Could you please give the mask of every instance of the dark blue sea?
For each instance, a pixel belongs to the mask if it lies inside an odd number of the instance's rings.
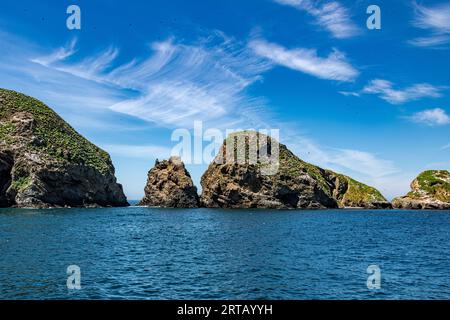
[[[331,210],[323,211],[212,210],[206,209],[176,210],[129,207],[131,208],[34,210],[0,209],[0,299],[450,299],[450,212],[438,212]],[[68,290],[67,285],[67,267],[71,265],[79,265],[81,290]],[[369,265],[377,265],[381,273],[381,289],[368,289],[367,282]]]

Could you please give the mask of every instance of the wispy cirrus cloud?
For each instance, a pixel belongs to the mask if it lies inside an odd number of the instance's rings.
[[[429,30],[430,34],[424,37],[420,37],[410,40],[409,43],[415,46],[424,47],[435,47],[450,43],[450,3],[438,4],[431,7],[426,7],[415,2],[412,3],[415,11],[415,17],[413,21],[413,25],[422,29]]]
[[[349,63],[346,57],[342,52],[335,50],[326,57],[322,57],[318,56],[317,51],[313,49],[295,48],[297,49],[288,49],[280,45],[257,39],[249,41],[249,46],[256,54],[269,60],[276,64],[323,79],[348,82],[353,80],[359,75],[359,71]]]
[[[369,82],[369,84],[365,86],[361,92],[367,94],[376,94],[382,99],[392,104],[402,104],[411,101],[429,97],[430,98],[437,98],[442,96],[441,92],[443,88],[439,87],[426,83],[415,84],[405,88],[401,89],[395,89],[393,83],[389,81],[380,79],[376,79]]]
[[[291,6],[299,10],[307,12],[310,15],[315,19],[315,23],[329,31],[334,37],[340,39],[353,37],[361,32],[353,21],[350,11],[339,2],[337,1],[322,1],[300,0],[273,0],[273,1],[282,5],[286,5]]]
[[[109,76],[103,72],[111,66],[119,54],[119,50],[112,46],[91,57],[88,57],[79,62],[71,64],[65,60],[75,55],[77,51],[75,47],[77,41],[73,40],[64,47],[59,48],[49,55],[33,58],[30,61],[50,69],[66,73],[76,77],[91,81],[107,83],[110,82]]]
[[[54,51],[52,54],[38,58],[32,59],[32,63],[33,62],[40,64],[44,66],[47,66],[55,62],[62,61],[76,53],[76,48],[77,40],[75,37],[69,44]]]
[[[149,57],[140,61],[135,59],[122,65],[114,65],[119,51],[115,48],[109,48],[97,55],[73,64],[65,63],[62,58],[58,61],[44,57],[33,59],[33,61],[52,69],[67,73],[90,81],[112,85],[120,89],[133,89],[137,95],[110,105],[112,110],[130,115],[159,125],[188,127],[192,125],[192,119],[215,122],[218,126],[239,120],[256,124],[258,118],[257,113],[250,115],[252,110],[256,110],[265,104],[263,99],[247,96],[244,91],[249,86],[260,79],[260,74],[270,68],[270,63],[254,54],[244,46],[239,46],[221,34],[215,36],[198,45],[177,44],[171,39],[161,42],[156,42],[151,45],[152,53]],[[52,61],[44,65],[42,61]],[[48,56],[55,57],[55,52]]]
[[[419,47],[436,47],[450,43],[450,35],[446,35],[438,34],[439,35],[435,35],[427,37],[418,37],[407,42],[410,44]]]
[[[24,92],[44,101],[50,105],[57,108],[59,113],[65,114],[69,113],[73,115],[78,114],[86,116],[86,109],[91,112],[103,110],[127,97],[125,93],[103,84],[92,81],[86,78],[77,77],[53,67],[56,63],[61,67],[77,54],[76,40],[69,41],[66,45],[52,50],[49,55],[49,50],[37,45],[30,41],[5,32],[0,32],[0,41],[6,45],[0,47],[0,71],[2,75],[0,79],[0,86]],[[99,123],[102,117],[97,117]]]
[[[423,124],[429,126],[440,126],[450,124],[450,117],[446,112],[446,111],[440,108],[436,108],[434,109],[430,109],[418,112],[407,118],[411,121],[416,123]]]

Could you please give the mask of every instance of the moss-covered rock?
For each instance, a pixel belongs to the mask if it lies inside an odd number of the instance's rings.
[[[0,89],[0,206],[37,207],[68,206],[121,206],[128,205],[121,185],[117,183],[114,174],[114,168],[108,153],[97,147],[79,134],[50,108],[41,102],[31,97],[10,90]]]
[[[209,207],[242,208],[279,208],[283,209],[306,208],[332,208],[355,207],[378,209],[379,208],[390,208],[390,203],[375,189],[344,175],[323,169],[303,161],[293,154],[285,145],[276,143],[270,137],[256,132],[246,131],[232,134],[225,140],[220,152],[203,176],[201,182],[203,191],[201,199],[204,206]],[[274,158],[278,152],[276,170],[271,174],[264,174],[265,166],[275,165],[269,161],[261,161],[259,155],[262,154],[261,145],[266,153]],[[250,161],[250,148],[254,149],[255,140],[257,145],[258,155],[258,161]],[[237,147],[239,139],[244,139],[246,148]],[[239,153],[244,153],[245,163],[237,161]],[[233,159],[226,158],[230,154],[235,154]],[[231,151],[227,145],[233,146]]]
[[[421,173],[411,184],[411,191],[405,196],[394,199],[393,204],[394,208],[403,209],[433,209],[450,210],[450,173],[446,170],[429,170]]]

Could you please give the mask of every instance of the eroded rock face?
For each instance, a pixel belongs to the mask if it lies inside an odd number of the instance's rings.
[[[407,194],[406,196],[397,198],[393,200],[393,207],[398,209],[425,210],[450,210],[450,173],[445,170],[431,170],[421,173],[411,184],[412,191]]]
[[[91,143],[79,134],[54,112],[40,101],[12,91],[0,89],[0,206],[5,207],[10,206],[32,208],[65,207],[124,206],[128,204],[121,185],[117,183],[114,173],[114,168],[108,154]]]
[[[270,137],[252,132],[241,132],[230,135],[223,144],[219,154],[202,177],[201,182],[203,190],[201,200],[203,206],[211,208],[258,208],[291,209],[301,208],[308,209],[315,209],[349,207],[356,207],[376,209],[385,208],[390,208],[390,203],[375,189],[358,182],[348,177],[312,165],[301,160],[288,150],[285,145],[279,144],[278,150],[279,156],[279,166],[275,174],[264,174],[264,163],[256,163],[248,161],[240,164],[236,163],[238,151],[234,142],[243,136],[251,135],[247,140],[246,153],[250,148],[248,142],[255,140],[255,134],[258,142],[257,151],[262,154],[261,146],[267,150],[263,153],[271,156],[276,145]],[[231,161],[223,161],[229,153],[228,145],[232,145],[232,151],[236,157]]]
[[[7,191],[11,184],[12,180],[11,173],[13,165],[13,159],[11,154],[7,152],[1,152],[0,155],[0,207],[7,207],[11,205],[11,199],[7,196]]]
[[[160,161],[156,160],[155,167],[149,171],[147,184],[145,188],[145,197],[139,204],[143,206],[173,208],[195,208],[199,206],[199,197],[197,193],[197,189],[193,184],[190,174],[186,169],[183,163],[179,157],[172,157],[168,160]]]

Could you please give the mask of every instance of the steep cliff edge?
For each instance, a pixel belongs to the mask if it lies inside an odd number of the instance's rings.
[[[199,206],[199,197],[197,193],[197,188],[194,186],[190,175],[179,157],[172,157],[168,160],[160,161],[156,160],[155,167],[149,171],[147,184],[145,188],[145,194],[144,198],[140,203],[141,206],[174,208],[195,208]]]
[[[406,196],[397,198],[393,200],[393,207],[399,209],[427,209],[450,210],[450,175],[449,171],[443,170],[430,170],[422,173],[411,183],[411,187],[412,191],[407,194]]]
[[[78,133],[51,109],[38,100],[10,90],[0,89],[0,206],[5,207],[10,206],[32,208],[63,207],[118,206],[127,206],[128,204],[121,185],[116,182],[114,167],[108,154],[88,141]]]
[[[238,164],[237,159],[236,141],[243,136],[246,141],[245,152],[247,156],[250,150],[249,143],[254,138],[246,139],[247,135],[256,135],[259,147],[261,141],[267,141],[269,156],[274,145],[271,137],[258,133],[246,131],[232,134],[224,142],[218,155],[202,177],[201,182],[203,190],[201,200],[203,206],[212,208],[216,207],[227,208],[261,208],[290,209],[301,208],[310,209],[356,207],[372,209],[391,208],[390,203],[375,189],[354,180],[344,175],[312,165],[303,161],[293,154],[285,145],[279,144],[279,167],[274,174],[263,174],[262,169],[265,164],[260,162],[254,163],[247,162]],[[230,141],[233,146],[234,161],[223,161],[227,154],[227,145]]]

